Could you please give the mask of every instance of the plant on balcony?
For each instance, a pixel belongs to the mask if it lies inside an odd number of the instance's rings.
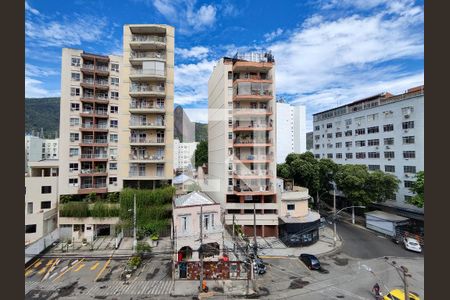
[[[96,201],[90,208],[89,213],[91,217],[103,218],[114,217],[118,217],[120,214],[120,208],[116,205],[112,205],[108,203],[100,201]]]
[[[79,218],[88,217],[89,215],[89,208],[88,203],[84,202],[68,202],[68,203],[60,205],[60,217],[70,217]]]

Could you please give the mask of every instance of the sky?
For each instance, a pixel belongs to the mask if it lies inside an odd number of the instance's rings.
[[[48,97],[60,95],[61,48],[68,47],[105,55],[112,54],[121,55],[123,24],[155,23],[175,26],[175,103],[184,107],[192,121],[207,123],[207,82],[215,64],[222,56],[233,56],[237,53],[272,51],[276,65],[276,95],[294,105],[305,105],[307,114],[307,131],[312,130],[312,114],[383,92],[402,93],[407,89],[424,83],[424,1],[404,0],[296,0],[274,1],[267,0],[211,1],[181,0],[74,0],[70,1],[26,0],[25,5],[25,97]]]

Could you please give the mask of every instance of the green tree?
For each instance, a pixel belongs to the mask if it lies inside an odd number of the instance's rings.
[[[309,152],[306,152],[301,154],[291,153],[286,157],[285,164],[287,167],[288,171],[282,166],[284,174],[282,175],[286,176],[289,175],[289,178],[294,180],[294,184],[308,188],[311,194],[315,194],[319,189],[320,185],[319,174],[319,163],[314,157],[313,153]]]
[[[194,166],[197,168],[208,162],[208,142],[204,140],[200,142],[199,143],[194,153]]]
[[[371,202],[383,202],[393,198],[394,193],[398,191],[398,186],[400,182],[394,175],[385,173],[379,170],[370,172],[366,186]]]
[[[342,165],[337,172],[335,177],[335,181],[338,189],[344,193],[347,199],[355,205],[363,205],[368,204],[371,200],[367,190],[366,189],[366,184],[368,180],[369,176],[367,166],[363,165]]]
[[[285,163],[282,163],[277,165],[277,176],[278,176],[285,179],[290,179],[291,177],[290,170],[289,166]]]
[[[420,171],[415,176],[416,180],[412,185],[410,189],[412,192],[416,194],[416,195],[409,199],[407,202],[417,207],[422,208],[424,207],[424,171]]]
[[[324,192],[332,190],[333,188],[332,182],[335,181],[335,176],[339,168],[339,166],[330,159],[325,158],[318,160],[319,174],[319,193],[324,193]]]

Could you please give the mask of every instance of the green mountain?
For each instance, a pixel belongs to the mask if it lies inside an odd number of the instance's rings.
[[[43,131],[45,137],[51,138],[55,137],[59,129],[60,97],[55,97],[53,98],[25,98],[25,132],[27,133],[38,132]]]

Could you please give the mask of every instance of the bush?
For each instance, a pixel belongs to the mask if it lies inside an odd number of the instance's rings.
[[[140,256],[133,256],[128,262],[128,266],[132,268],[136,268],[139,267],[142,262],[142,260]]]
[[[88,203],[84,202],[71,202],[64,204],[60,205],[60,217],[73,217],[78,218],[89,217],[89,208]]]
[[[140,253],[150,253],[152,250],[151,246],[146,242],[138,242],[136,248],[137,252]]]
[[[118,217],[120,213],[120,208],[116,205],[106,203],[101,201],[98,201],[93,204],[89,204],[86,202],[71,202],[60,205],[60,217],[73,217],[77,218],[92,217],[104,218],[111,217]]]
[[[61,195],[60,199],[60,203],[62,204],[70,202],[73,200],[73,196],[71,195]]]
[[[155,233],[154,232],[151,236],[151,240],[153,241],[157,241],[159,238],[159,234]]]

